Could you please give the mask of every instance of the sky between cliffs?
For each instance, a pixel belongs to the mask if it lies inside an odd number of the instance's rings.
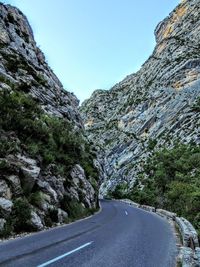
[[[48,62],[63,84],[68,91],[74,92],[81,101],[89,97],[95,89],[108,89],[121,80],[127,75],[131,73],[136,72],[152,52],[155,45],[154,30],[159,21],[163,20],[181,0],[73,0],[59,0],[55,1],[51,0],[5,0],[4,3],[9,3],[18,7],[28,18],[33,29],[35,38],[37,43],[45,54]]]

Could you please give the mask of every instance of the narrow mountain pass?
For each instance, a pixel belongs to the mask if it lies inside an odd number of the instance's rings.
[[[0,243],[0,266],[30,267],[35,266],[61,266],[74,267],[78,266],[87,267],[127,267],[131,266],[138,267],[174,267],[176,255],[176,244],[174,235],[170,226],[166,221],[158,216],[116,201],[101,201],[102,210],[97,214],[87,219],[68,225],[33,234],[33,235],[15,240],[11,240]]]

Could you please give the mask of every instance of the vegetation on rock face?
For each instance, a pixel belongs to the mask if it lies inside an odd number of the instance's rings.
[[[26,153],[36,160],[43,172],[51,163],[54,167],[52,171],[52,175],[60,175],[65,178],[64,186],[66,190],[71,183],[71,177],[69,180],[69,174],[72,168],[75,164],[79,164],[84,168],[87,179],[92,181],[93,186],[97,191],[97,186],[98,174],[93,162],[95,156],[86,141],[81,130],[75,131],[72,125],[64,119],[48,115],[42,110],[38,102],[29,95],[17,90],[11,91],[4,90],[0,92],[0,123],[1,127],[0,132],[0,156],[3,160],[0,160],[0,170],[2,174],[10,171],[5,158],[8,154]],[[6,224],[0,236],[7,237],[12,231],[17,232],[28,231],[34,230],[30,223],[31,215],[31,210],[35,207],[40,208],[44,198],[42,192],[38,191],[34,191],[28,192],[24,189],[19,198],[14,198],[14,203],[11,214],[6,220]],[[82,217],[89,214],[90,210],[81,205],[81,203],[76,203],[68,199],[68,203],[65,203],[64,210],[69,214],[69,220]],[[47,221],[46,225],[51,226],[53,222],[58,222],[58,211],[55,207],[55,211],[51,210],[45,219]]]
[[[31,210],[30,205],[26,199],[27,198],[19,198],[15,200],[13,208],[11,215],[10,221],[16,233],[17,232],[28,231],[33,230],[30,225],[31,214]]]
[[[30,155],[35,158],[41,157],[41,164],[45,166],[52,163],[57,163],[57,172],[61,172],[61,174],[67,173],[74,164],[81,164],[85,167],[87,175],[97,179],[97,172],[93,165],[93,158],[91,155],[90,149],[80,132],[74,132],[74,131],[70,123],[65,120],[45,114],[40,107],[36,100],[24,93],[19,91],[13,92],[3,91],[0,92],[0,124],[2,129],[6,132],[13,132],[20,139],[20,143],[14,139],[8,142],[7,140],[0,139],[1,154],[5,155],[11,152],[19,152],[22,148]]]
[[[192,110],[196,112],[200,112],[200,97],[198,98],[197,99],[195,103],[192,107]]]
[[[98,193],[98,171],[95,165],[96,153],[86,138],[81,117],[78,108],[78,100],[74,94],[65,91],[61,83],[48,65],[42,52],[36,45],[31,27],[23,13],[16,8],[0,4],[0,12],[2,28],[0,46],[1,67],[0,80],[0,185],[0,236],[6,236],[15,233],[42,229],[46,226],[50,226],[87,215],[98,207],[97,199]],[[27,212],[21,214],[22,210]]]
[[[116,186],[114,191],[113,192],[111,191],[110,190],[107,197],[109,197],[107,198],[112,197],[116,199],[120,199],[125,198],[127,190],[127,185],[124,183],[120,183],[122,184],[119,184]]]
[[[119,198],[128,198],[141,204],[151,205],[159,208],[163,208],[175,212],[180,216],[183,216],[190,220],[199,232],[200,235],[200,147],[192,144],[188,145],[178,144],[172,149],[164,149],[154,153],[148,160],[144,168],[144,172],[140,174],[133,188],[132,188],[127,195],[123,189],[124,185],[118,185],[112,195]]]
[[[92,214],[97,210],[95,209],[85,209],[82,205],[82,204],[77,202],[76,200],[72,200],[66,197],[65,197],[62,202],[61,205],[62,209],[68,212],[70,219],[71,220],[73,221],[75,219],[81,218],[85,216],[87,216]]]
[[[21,232],[28,231],[32,231],[34,230],[30,223],[31,217],[31,208],[26,198],[17,198],[14,202],[12,212],[9,216],[3,230],[0,233],[0,237],[8,237],[11,233],[12,232],[20,233]]]

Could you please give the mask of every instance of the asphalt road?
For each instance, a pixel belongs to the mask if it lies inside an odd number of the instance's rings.
[[[127,204],[116,201],[101,201],[102,211],[95,215],[87,219],[68,225],[33,234],[33,235],[13,240],[5,241],[0,243],[0,266],[25,267],[65,266],[68,267],[174,267],[175,263],[176,251],[175,238],[169,225],[166,221],[158,216],[130,206]]]

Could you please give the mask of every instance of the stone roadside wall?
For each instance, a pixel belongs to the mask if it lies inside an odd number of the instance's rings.
[[[157,209],[154,207],[145,205],[141,205],[132,201],[128,199],[122,199],[121,202],[124,202],[136,208],[140,208],[145,210],[146,211],[155,213],[160,216],[165,218],[168,220],[174,221],[175,224],[178,228],[182,239],[183,245],[180,249],[178,259],[181,263],[183,267],[200,267],[200,250],[198,238],[198,234],[193,226],[189,221],[182,217],[177,217],[176,213],[173,213],[166,210],[161,209]]]

